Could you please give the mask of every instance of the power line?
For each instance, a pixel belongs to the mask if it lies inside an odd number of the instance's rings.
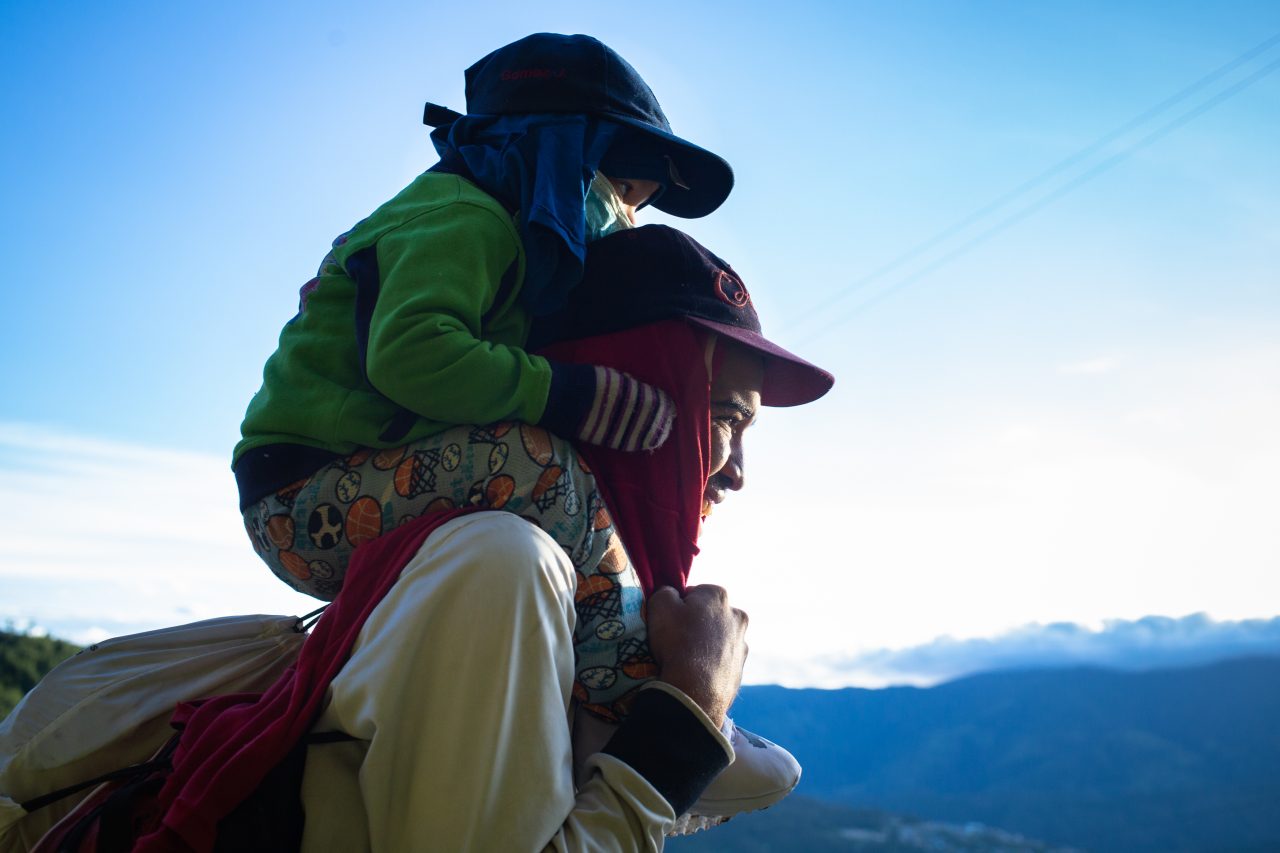
[[[948,226],[927,239],[914,245],[882,266],[852,282],[794,319],[789,325],[795,326],[841,302],[887,274],[901,267],[1089,157],[1107,145],[1150,121],[1169,109],[1280,43],[1279,32],[1203,76],[1179,91],[1106,133],[1072,154]],[[888,293],[922,277],[1013,223],[1007,220],[999,226],[984,233],[957,252],[948,253],[944,262],[937,262],[891,286]],[[873,304],[882,297],[877,296],[863,306]],[[1013,221],[1019,221],[1026,216],[1019,213]],[[1037,203],[1031,213],[1045,206]],[[1061,195],[1051,194],[1055,199]]]
[[[914,283],[972,250],[993,237],[1060,199],[1208,111],[1216,107],[1280,69],[1280,60],[1275,60],[1152,132],[1123,150],[1096,165],[1027,206],[1018,211],[917,271],[895,282],[845,314],[838,320],[824,325],[806,337],[812,339],[818,337],[847,321],[850,317],[871,307],[890,295]]]

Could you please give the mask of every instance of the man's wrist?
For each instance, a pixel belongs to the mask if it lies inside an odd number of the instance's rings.
[[[732,694],[726,697],[708,686],[706,672],[685,674],[664,666],[656,684],[662,684],[686,699],[688,704],[706,716],[714,727],[721,727],[733,699]]]

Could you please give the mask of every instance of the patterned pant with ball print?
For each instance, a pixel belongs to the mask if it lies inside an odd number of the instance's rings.
[[[244,510],[245,528],[256,551],[279,578],[298,591],[330,601],[339,591],[353,549],[420,515],[465,505],[512,512],[540,526],[565,550],[577,571],[574,697],[590,712],[611,722],[623,718],[635,690],[658,672],[648,647],[643,619],[643,594],[589,471],[571,445],[538,427],[506,422],[480,427],[460,426],[405,446],[382,450],[364,449],[326,465],[310,477],[279,490]]]

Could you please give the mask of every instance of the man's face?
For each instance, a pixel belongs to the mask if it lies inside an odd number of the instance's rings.
[[[712,506],[721,502],[729,490],[740,490],[744,484],[743,434],[754,421],[760,405],[760,392],[763,382],[763,361],[760,354],[720,337],[716,346],[722,349],[719,368],[712,380],[710,392],[710,415],[711,421],[709,478],[704,491],[703,517],[710,515]]]

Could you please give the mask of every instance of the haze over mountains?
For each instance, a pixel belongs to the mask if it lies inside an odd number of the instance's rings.
[[[1099,630],[1073,623],[1029,624],[991,638],[957,639],[942,636],[926,644],[903,649],[884,649],[851,654],[823,656],[791,686],[880,686],[905,684],[930,685],[975,673],[999,670],[1091,665],[1134,670],[1193,665],[1232,657],[1256,655],[1280,655],[1280,618],[1218,621],[1201,612],[1178,618],[1152,615],[1135,620],[1107,620]]]

